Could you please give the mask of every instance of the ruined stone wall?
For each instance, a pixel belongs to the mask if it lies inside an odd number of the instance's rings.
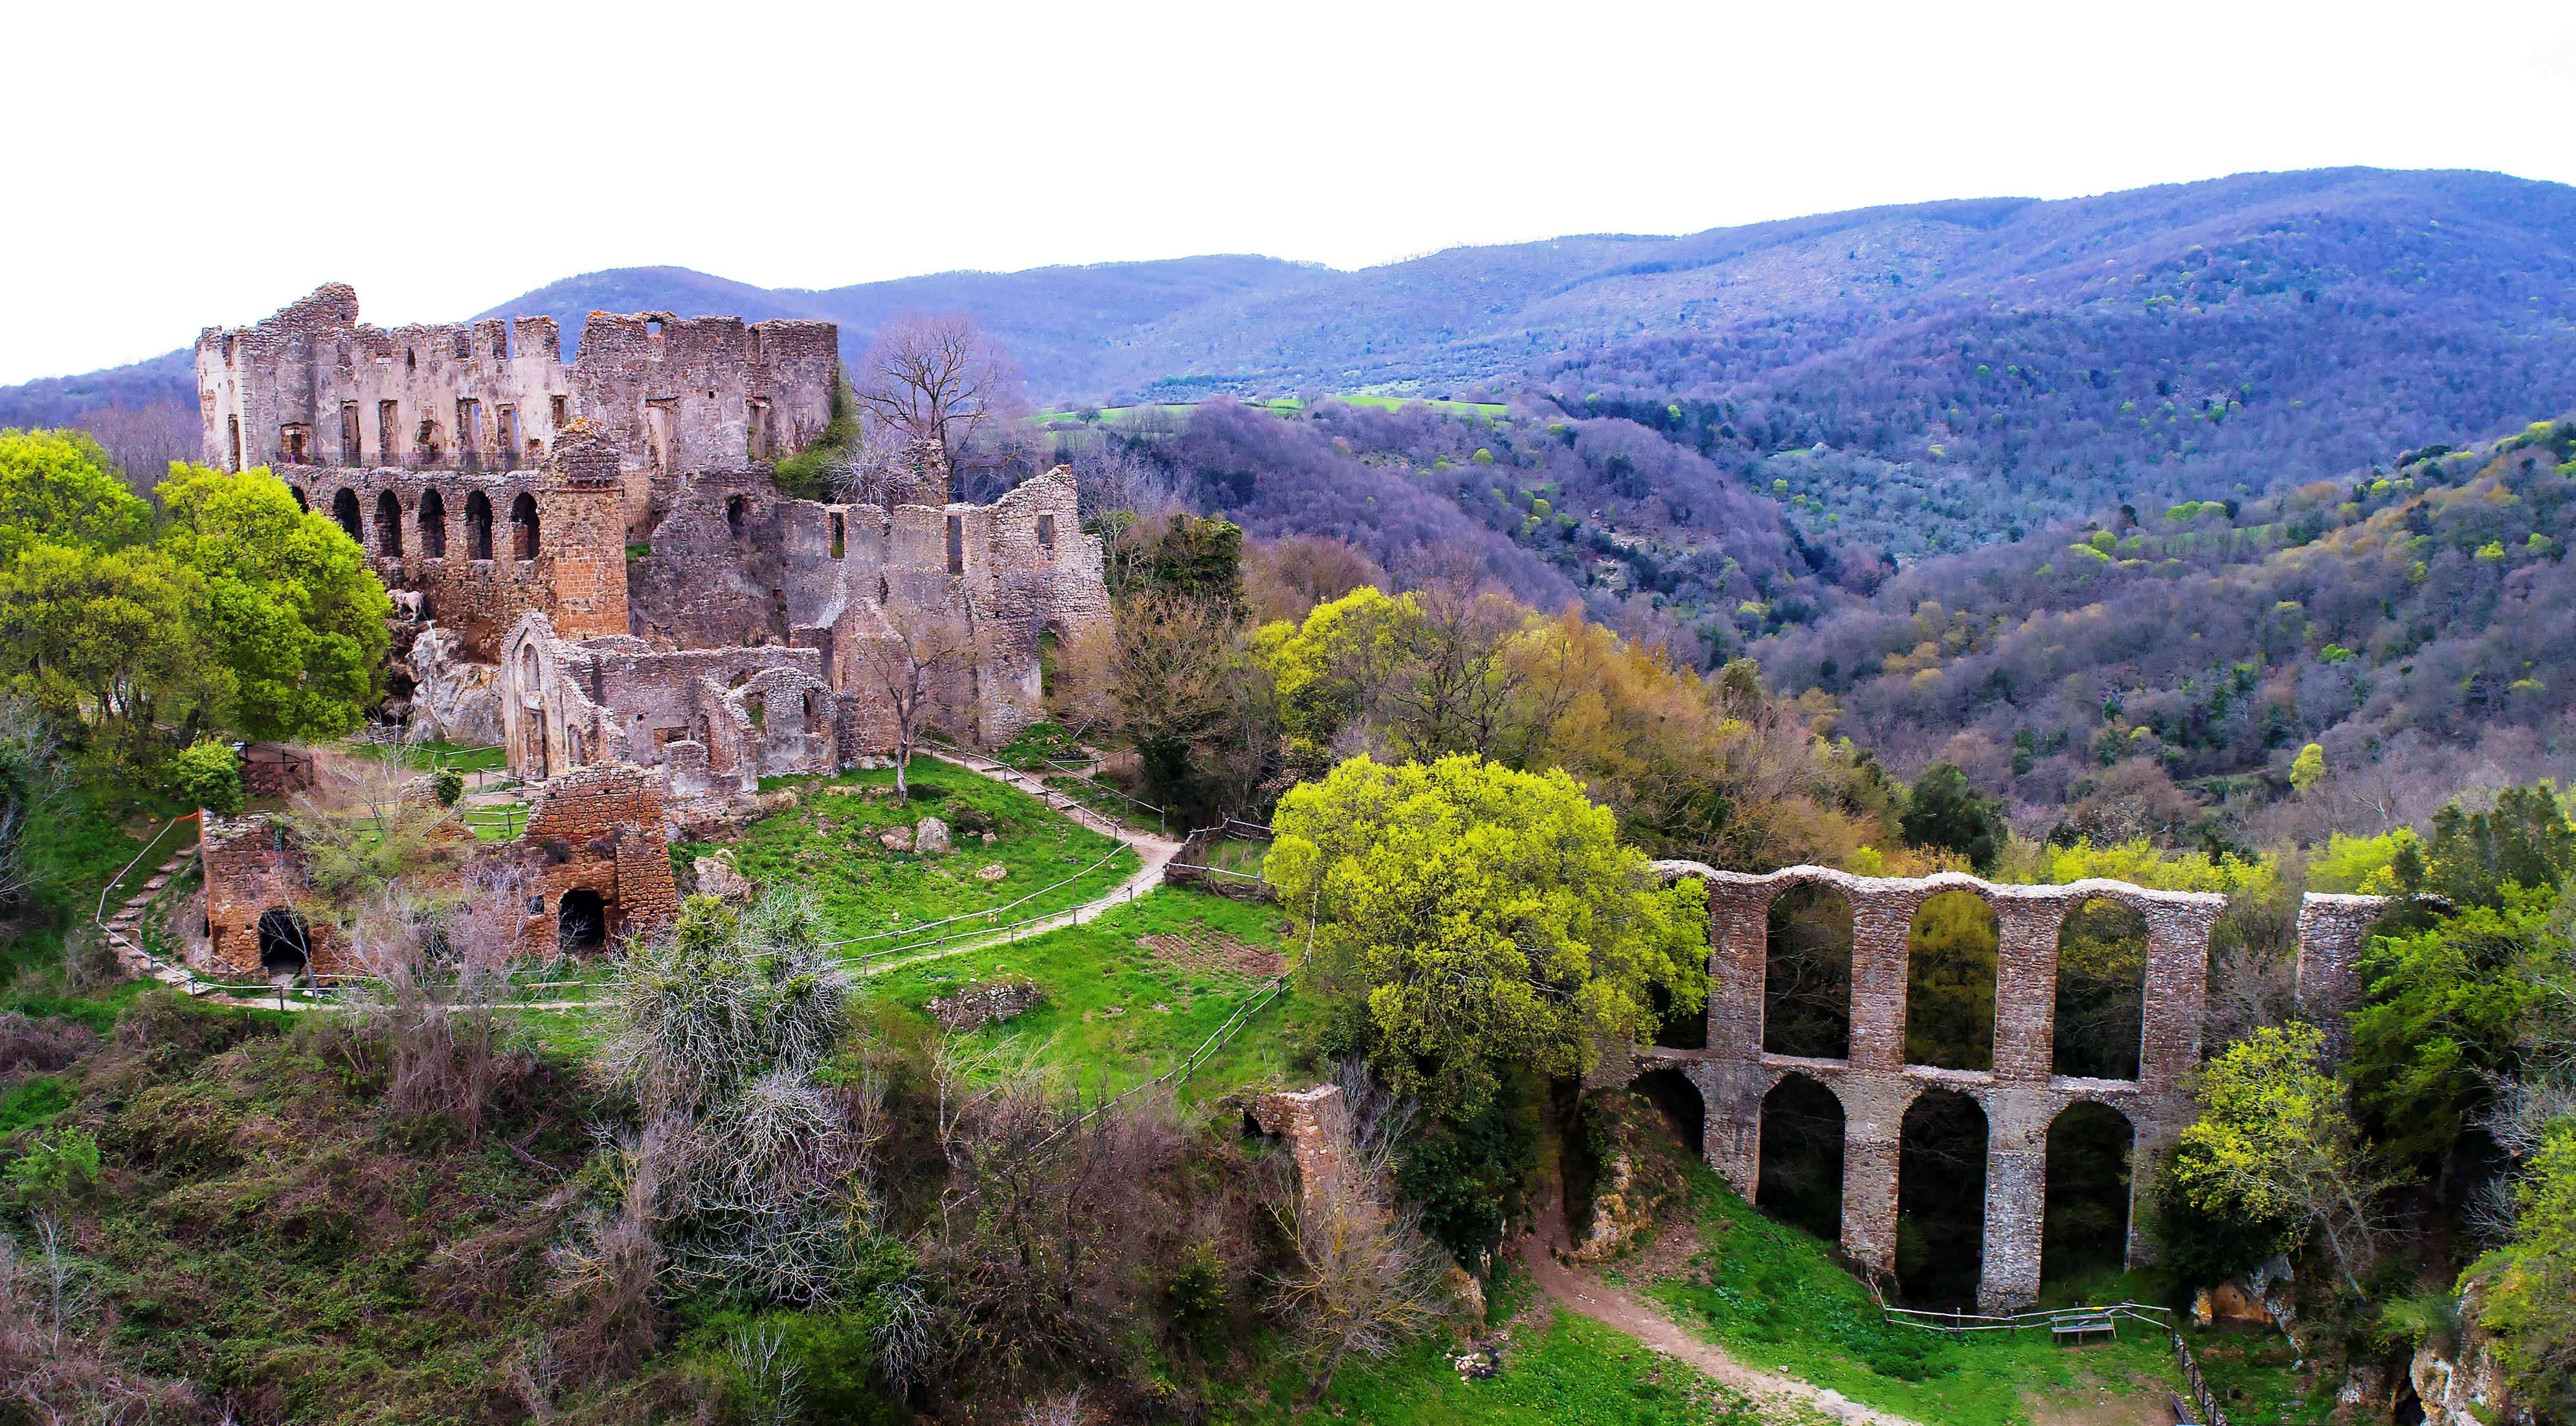
[[[589,420],[616,450],[621,520],[639,535],[645,526],[653,473],[733,466],[786,454],[816,439],[828,423],[839,379],[838,334],[832,323],[803,321],[744,322],[734,317],[674,318],[669,314],[589,314],[575,364],[564,365],[556,324],[548,316],[383,329],[359,323],[355,290],[333,283],[250,328],[201,332],[196,351],[205,459],[222,467],[536,465],[573,421]]]
[[[565,894],[577,888],[599,893],[606,910],[608,936],[619,939],[667,923],[677,915],[679,899],[664,832],[664,804],[662,782],[646,769],[623,763],[606,763],[572,770],[552,780],[532,807],[519,845],[531,855],[533,910],[523,931],[523,943],[533,950],[547,946]]]
[[[208,964],[200,969],[222,977],[257,981],[262,975],[258,928],[262,916],[273,910],[291,910],[302,883],[282,826],[263,814],[228,819],[204,815],[199,853],[204,874]],[[343,947],[329,935],[327,926],[305,929],[311,964],[317,974],[343,973]]]
[[[1327,1084],[1303,1091],[1261,1093],[1254,1098],[1249,1113],[1263,1133],[1284,1138],[1298,1168],[1302,1196],[1310,1203],[1337,1186],[1345,1164],[1339,1149],[1348,1141],[1347,1109],[1338,1086]]]
[[[843,765],[843,705],[823,679],[821,651],[766,646],[661,651],[630,635],[573,641],[560,638],[542,615],[525,615],[505,645],[497,685],[505,748],[514,774],[531,782],[596,762],[621,761],[649,767],[663,765],[683,743],[685,792],[675,786],[673,796],[754,791],[757,777],[790,771],[831,772]],[[769,726],[766,715],[772,705],[782,710],[780,723]],[[751,697],[760,699],[762,719],[751,718]]]
[[[2119,1110],[2135,1131],[2135,1163],[2148,1164],[2195,1116],[2184,1077],[2200,1063],[2210,930],[2225,901],[2215,894],[2160,892],[2103,880],[2059,886],[2000,886],[1951,872],[1920,879],[1869,879],[1823,868],[1795,867],[1761,877],[1719,871],[1695,863],[1658,863],[1665,876],[1699,876],[1709,888],[1711,985],[1705,1050],[1639,1049],[1591,1077],[1596,1084],[1623,1083],[1648,1068],[1675,1068],[1697,1085],[1707,1108],[1703,1155],[1749,1200],[1759,1184],[1762,1099],[1791,1073],[1810,1077],[1835,1094],[1845,1115],[1842,1245],[1856,1260],[1877,1271],[1892,1271],[1896,1238],[1898,1157],[1904,1113],[1921,1092],[1942,1087],[1975,1099],[1988,1122],[1987,1206],[1979,1303],[1990,1311],[2027,1305],[2037,1295],[2049,1126],[2072,1103],[2097,1102]],[[2140,1072],[2134,1081],[2057,1076],[2053,1060],[2057,935],[2066,914],[2095,897],[2133,907],[2148,925]],[[1967,1072],[1904,1063],[1909,923],[1924,901],[1945,891],[1966,891],[1986,901],[1999,918],[1993,1069]],[[1846,898],[1853,914],[1848,1058],[1814,1059],[1767,1053],[1762,1049],[1770,901],[1784,890],[1806,883],[1830,884]],[[2311,897],[2316,913],[2301,916],[2304,967],[2310,930],[2351,938],[2377,914],[2376,899]],[[2134,1178],[2128,1249],[2133,1265],[2153,1255],[2137,1210],[2149,1185],[2143,1172]],[[2317,960],[2348,966],[2349,955],[2321,945]]]
[[[492,664],[507,631],[524,613],[545,613],[572,637],[628,632],[626,572],[613,451],[577,427],[558,441],[558,450],[542,468],[497,474],[381,469],[296,468],[279,471],[301,505],[341,522],[367,554],[371,567],[388,589],[421,594],[421,617],[460,632],[467,661]],[[513,515],[533,512],[535,556],[523,559],[528,526]]]

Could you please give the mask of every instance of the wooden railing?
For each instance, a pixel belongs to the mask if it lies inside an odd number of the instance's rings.
[[[1983,1331],[2059,1330],[2070,1325],[2091,1322],[2113,1322],[2124,1318],[2149,1325],[2167,1334],[2199,1426],[2229,1426],[2228,1420],[2179,1331],[2171,1308],[2126,1301],[2112,1305],[2049,1309],[2002,1315],[1908,1309],[1888,1306],[1875,1283],[1869,1288],[1886,1321],[1951,1335]]]

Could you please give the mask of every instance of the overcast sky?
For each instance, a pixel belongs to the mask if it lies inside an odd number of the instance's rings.
[[[457,319],[555,278],[614,266],[675,264],[765,286],[827,287],[927,272],[1249,251],[1358,268],[1448,246],[1587,232],[1669,233],[1890,202],[2008,194],[2062,197],[2249,171],[2344,165],[2475,168],[2576,183],[2576,116],[2563,75],[2576,45],[2576,4],[1923,4],[1033,5],[479,4],[17,6],[6,23],[14,63],[0,95],[7,279],[0,291],[0,383],[94,369],[185,346],[203,325],[251,323],[326,280],[352,282],[375,323]]]

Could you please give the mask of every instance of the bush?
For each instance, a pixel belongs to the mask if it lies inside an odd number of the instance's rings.
[[[201,741],[173,756],[168,768],[168,786],[194,806],[220,816],[230,817],[239,814],[244,800],[237,758],[231,746],[210,739]]]
[[[442,805],[452,807],[457,804],[464,792],[464,777],[461,771],[453,767],[442,767],[435,772],[432,781],[435,794]]]

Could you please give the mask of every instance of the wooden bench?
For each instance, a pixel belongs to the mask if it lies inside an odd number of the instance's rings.
[[[2050,1326],[2052,1340],[2062,1342],[2071,1340],[2079,1344],[2091,1333],[2104,1333],[2116,1338],[2116,1324],[2113,1318],[2106,1316],[2066,1316],[2052,1319]]]

